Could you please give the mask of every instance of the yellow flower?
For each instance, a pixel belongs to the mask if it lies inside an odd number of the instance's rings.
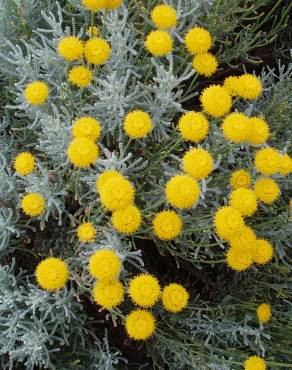
[[[234,270],[237,271],[243,271],[249,268],[252,264],[252,254],[249,250],[245,250],[237,248],[234,248],[230,247],[228,251],[226,256],[226,260],[229,267]]]
[[[218,66],[218,62],[215,56],[210,53],[205,53],[203,54],[198,54],[194,56],[192,64],[193,67],[198,74],[203,75],[206,77],[210,77],[212,75],[216,72]]]
[[[154,233],[159,239],[166,240],[171,240],[178,236],[181,232],[183,224],[181,217],[175,212],[171,210],[166,210],[168,211],[162,211],[155,215],[153,222]]]
[[[261,358],[257,356],[251,356],[245,361],[244,366],[244,370],[266,370],[266,365],[265,361]]]
[[[171,37],[168,33],[164,31],[157,30],[151,32],[148,35],[145,41],[145,46],[146,48],[152,55],[160,57],[169,54],[173,49],[173,41]]]
[[[86,67],[82,66],[74,66],[69,72],[68,78],[71,83],[79,87],[85,87],[89,86],[92,81],[93,77],[93,75],[91,71]]]
[[[92,276],[100,280],[113,280],[117,279],[120,273],[121,267],[121,261],[117,254],[113,251],[108,249],[100,249],[93,254],[90,258],[89,263],[89,271]]]
[[[145,310],[134,310],[126,317],[125,328],[129,337],[135,340],[146,340],[151,337],[155,330],[155,320],[153,314]]]
[[[106,9],[115,9],[119,7],[121,5],[122,1],[123,0],[106,0]]]
[[[107,280],[101,281],[96,283],[94,287],[93,292],[94,301],[103,308],[110,310],[114,307],[118,306],[123,300],[124,296],[124,288],[121,282],[114,280]]]
[[[87,242],[93,242],[95,238],[96,234],[96,231],[92,223],[90,222],[85,222],[87,223],[82,223],[77,229],[77,235],[80,241],[84,243]]]
[[[97,27],[95,26],[89,26],[87,32],[87,34],[91,37],[98,37],[99,33],[99,31]]]
[[[256,247],[255,246],[257,241],[255,232],[249,227],[245,226],[239,232],[231,237],[229,241],[231,249],[238,249],[242,251],[247,251],[253,257],[256,251]]]
[[[191,177],[187,175],[176,175],[167,182],[165,190],[166,198],[169,203],[174,207],[185,209],[191,208],[198,200],[200,193],[200,189],[198,184],[196,180]]]
[[[186,33],[185,38],[185,45],[190,54],[200,54],[207,53],[210,48],[211,48],[212,42],[212,38],[210,33],[206,30],[200,27],[195,27],[193,28],[192,28]]]
[[[232,191],[230,195],[230,206],[238,210],[242,216],[251,216],[256,212],[257,208],[257,199],[255,194],[252,190],[244,188],[240,188]]]
[[[182,164],[184,172],[198,180],[204,179],[209,176],[213,169],[213,158],[209,152],[201,148],[193,148],[186,152],[182,160]]]
[[[37,282],[41,287],[42,289],[50,291],[59,289],[64,287],[69,278],[69,272],[67,264],[59,258],[50,257],[41,261],[37,266],[35,273]]]
[[[151,118],[148,113],[144,112],[140,110],[135,110],[127,114],[124,120],[124,129],[126,133],[130,138],[134,139],[143,138],[151,131],[153,126]]]
[[[164,5],[159,5],[155,6],[151,12],[151,18],[156,27],[163,30],[169,29],[176,26],[177,18],[176,10],[171,6],[166,4],[162,4]]]
[[[279,165],[278,172],[283,175],[285,176],[289,175],[292,171],[292,158],[287,154],[279,154]]]
[[[96,65],[100,65],[106,63],[109,58],[111,52],[111,48],[109,43],[101,38],[92,38],[86,42],[84,49],[84,53],[86,61],[89,63]]]
[[[109,179],[112,178],[117,178],[124,179],[123,175],[118,172],[119,171],[113,170],[105,170],[104,172],[99,175],[96,181],[96,189],[99,193]]]
[[[187,306],[189,298],[189,294],[186,289],[182,286],[178,284],[174,283],[171,283],[163,289],[162,294],[162,302],[165,309],[166,310],[172,313],[177,313],[181,311]]]
[[[274,252],[273,247],[267,240],[261,239],[257,239],[255,243],[255,251],[253,257],[253,262],[254,262],[260,265],[264,265],[271,261],[273,257]]]
[[[226,139],[236,143],[240,143],[243,142],[248,139],[248,138],[250,134],[250,130],[251,126],[250,125],[249,118],[245,115],[241,113],[235,113],[237,112],[229,114],[223,121],[222,126],[222,128],[223,134]]]
[[[277,200],[280,194],[280,189],[278,185],[273,179],[267,178],[263,178],[256,181],[254,187],[254,191],[256,195],[259,200],[266,204],[270,204]]]
[[[181,116],[179,121],[178,126],[180,132],[182,136],[185,140],[188,140],[196,143],[206,138],[209,130],[209,123],[204,114],[198,112],[190,111]]]
[[[100,189],[100,200],[104,207],[110,211],[114,211],[123,209],[133,203],[135,194],[135,190],[132,184],[127,179],[123,178],[115,177],[110,177],[106,182]]]
[[[139,209],[135,206],[134,205],[130,205],[125,208],[118,210],[114,211],[111,218],[111,221],[116,230],[122,233],[129,234],[131,234],[135,232],[140,228],[141,224],[141,213]]]
[[[255,158],[254,165],[257,171],[265,175],[270,175],[278,173],[280,161],[278,160],[280,159],[279,154],[277,150],[273,148],[268,147],[266,148],[260,149],[256,154]]]
[[[236,86],[237,94],[241,97],[245,99],[254,99],[261,95],[262,91],[262,86],[261,82],[257,77],[250,74],[245,74],[239,77],[238,78],[238,82]]]
[[[26,86],[26,87],[24,91],[24,95],[28,103],[32,105],[40,105],[44,104],[47,100],[49,93],[48,85],[42,81],[35,81],[30,83]]]
[[[239,95],[237,93],[238,77],[234,76],[228,76],[224,81],[223,87],[226,89],[231,96],[235,96]]]
[[[36,193],[29,193],[22,198],[21,202],[21,206],[25,214],[32,217],[41,215],[44,212],[45,208],[45,201],[43,197],[40,194]]]
[[[203,109],[206,112],[210,115],[214,117],[219,117],[229,112],[231,108],[232,102],[231,96],[229,94],[223,87],[216,85],[211,85],[203,90],[202,95],[201,93],[200,99]]]
[[[251,178],[249,173],[245,170],[238,170],[233,172],[230,179],[230,183],[233,189],[243,188],[247,188],[250,186],[251,182]]]
[[[81,41],[77,37],[73,36],[67,36],[69,37],[65,37],[60,41],[59,42],[57,48],[58,54],[62,57],[67,61],[72,61],[81,59],[83,54],[83,46]]]
[[[92,117],[84,116],[86,117],[81,117],[76,120],[72,128],[72,132],[73,136],[75,139],[84,138],[90,139],[93,143],[94,142],[100,137],[101,129],[101,125],[99,121]]]
[[[147,274],[142,274],[137,276],[130,280],[129,286],[129,290],[128,292],[130,297],[134,303],[142,307],[147,308],[153,306],[158,300],[160,296],[160,286],[158,280],[153,275]]]
[[[250,129],[250,131],[247,139],[250,144],[255,145],[259,145],[265,143],[268,139],[270,134],[269,127],[266,121],[263,119],[259,117],[253,117],[249,119]]]
[[[239,211],[229,206],[225,206],[219,208],[216,212],[214,218],[214,223],[218,236],[223,239],[228,240],[242,231],[243,227],[245,226],[243,218]]]
[[[83,5],[88,9],[94,12],[101,10],[106,8],[106,4],[107,0],[82,0]]]
[[[99,150],[97,145],[87,138],[80,138],[72,140],[67,150],[67,154],[70,161],[77,167],[84,168],[89,166],[94,163],[97,159],[99,155]]]
[[[17,173],[23,176],[25,176],[31,173],[34,169],[36,164],[35,157],[31,154],[28,152],[24,152],[17,155],[14,162],[14,167]]]
[[[269,304],[263,303],[257,307],[257,313],[258,319],[260,323],[266,323],[270,320],[271,316],[271,308]]]

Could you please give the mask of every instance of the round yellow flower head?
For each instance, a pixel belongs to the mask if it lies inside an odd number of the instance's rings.
[[[84,243],[87,242],[93,242],[95,238],[96,234],[96,231],[92,223],[90,222],[85,222],[87,223],[82,223],[77,229],[77,235],[79,240]]]
[[[97,145],[87,138],[80,138],[72,140],[67,150],[67,154],[70,161],[72,163],[77,167],[84,168],[89,166],[94,163],[97,159],[99,155],[99,150]]]
[[[237,92],[238,96],[239,96],[245,99],[254,99],[261,95],[262,91],[262,86],[261,82],[257,77],[250,74],[245,74],[239,77],[238,78],[238,83],[236,87]]]
[[[257,313],[258,319],[260,323],[266,323],[270,320],[271,316],[271,308],[269,304],[263,303],[257,307]]]
[[[145,46],[148,51],[153,55],[159,57],[165,56],[166,55],[170,53],[173,49],[173,41],[171,37],[168,33],[164,31],[157,30],[149,33],[145,41]]]
[[[98,177],[96,181],[96,189],[99,193],[109,179],[111,178],[115,178],[124,179],[123,175],[117,171],[115,170],[105,170],[105,171],[101,173]]]
[[[118,8],[122,3],[122,0],[106,0],[106,9],[110,9],[110,10]]]
[[[257,199],[255,194],[252,190],[244,188],[240,188],[232,191],[230,195],[230,206],[238,210],[242,216],[251,216],[256,212],[257,208]]]
[[[89,263],[89,271],[92,276],[102,281],[105,280],[113,280],[117,279],[120,273],[121,267],[121,261],[117,254],[113,251],[108,249],[100,249],[93,254],[90,258]]]
[[[128,292],[130,297],[135,304],[140,306],[146,308],[153,306],[158,300],[160,296],[160,286],[158,280],[153,276],[149,274],[142,274],[137,276],[130,280],[129,286],[129,290]]]
[[[107,0],[82,0],[83,5],[88,9],[94,12],[107,8],[106,7]]]
[[[35,273],[37,282],[41,287],[42,289],[50,291],[56,290],[64,287],[69,278],[69,272],[67,264],[59,258],[50,257],[41,261],[37,266]]]
[[[155,6],[151,12],[151,18],[155,26],[159,29],[164,30],[169,29],[176,26],[177,18],[176,10],[171,6],[166,4],[162,4],[164,5],[159,5]]]
[[[280,159],[279,154],[277,150],[273,148],[268,147],[266,148],[260,149],[256,154],[255,158],[254,165],[257,171],[265,175],[272,175],[277,173],[279,169],[279,165]]]
[[[198,201],[200,193],[200,189],[197,181],[188,175],[176,175],[170,179],[166,184],[165,193],[167,201],[174,207],[185,209],[191,208],[194,204]]]
[[[256,181],[254,187],[254,191],[256,195],[259,200],[266,204],[270,204],[276,201],[278,198],[280,194],[280,189],[278,185],[273,179],[267,178],[263,178]]]
[[[249,118],[245,115],[241,113],[235,113],[237,112],[229,114],[223,121],[222,126],[222,128],[223,134],[226,139],[236,143],[241,143],[247,140],[250,134],[250,127]]]
[[[287,154],[281,155],[283,154],[279,154],[279,165],[278,172],[283,175],[286,176],[292,173],[292,158]]]
[[[242,231],[243,227],[245,226],[243,218],[239,211],[232,207],[228,206],[224,206],[219,208],[216,212],[214,218],[214,223],[218,236],[223,239],[228,240]]]
[[[187,306],[189,298],[189,294],[185,288],[179,284],[173,283],[171,283],[164,288],[162,292],[162,302],[165,309],[166,310],[172,313],[177,313],[183,310]]]
[[[245,361],[244,366],[244,370],[266,370],[266,365],[265,361],[261,358],[257,356],[251,356]]]
[[[44,212],[45,208],[45,201],[43,197],[40,194],[36,193],[29,193],[22,198],[21,202],[21,206],[25,214],[32,217],[41,215]]]
[[[155,320],[153,314],[145,310],[134,310],[126,317],[125,328],[129,337],[135,340],[146,340],[151,337],[155,330]]]
[[[226,261],[229,267],[234,270],[239,272],[248,269],[252,264],[252,255],[250,251],[248,250],[244,250],[237,248],[229,248],[229,249],[226,256]]]
[[[233,189],[246,188],[247,188],[250,186],[251,182],[251,178],[249,173],[245,170],[238,170],[233,172],[230,179],[230,183]]]
[[[233,97],[238,95],[237,92],[238,77],[234,76],[228,76],[224,81],[223,86],[228,92]]]
[[[208,133],[209,129],[209,123],[204,114],[197,112],[191,111],[184,114],[180,119],[178,124],[178,128],[182,136],[186,140],[188,140],[196,143],[200,141],[205,139]]]
[[[206,53],[202,54],[198,54],[194,56],[193,60],[192,65],[194,69],[197,73],[206,77],[209,77],[215,73],[218,67],[218,62],[215,56],[210,53]]]
[[[69,37],[65,37],[60,41],[59,42],[57,48],[58,54],[62,57],[67,61],[72,61],[81,59],[83,54],[83,46],[81,40],[78,38],[74,36],[67,36]]]
[[[25,98],[29,104],[34,105],[40,105],[44,104],[47,100],[49,93],[48,85],[42,81],[35,81],[30,83],[25,87],[24,94]]]
[[[170,210],[166,210],[168,211],[162,211],[155,215],[153,222],[154,233],[159,239],[166,240],[171,240],[178,236],[181,232],[183,224],[181,217],[174,211]]]
[[[195,27],[193,28],[192,28],[186,33],[185,38],[185,45],[190,54],[200,54],[207,53],[210,48],[211,48],[212,42],[212,38],[210,33],[206,30],[200,27]]]
[[[109,43],[101,38],[92,38],[86,42],[84,49],[84,52],[85,58],[87,62],[92,64],[97,65],[105,64],[108,60],[111,52],[111,48]]]
[[[103,308],[110,310],[114,307],[118,306],[123,300],[124,296],[124,288],[121,282],[114,280],[105,280],[96,283],[94,287],[93,292],[94,301]]]
[[[101,187],[100,192],[100,198],[101,202],[105,208],[111,211],[121,210],[133,203],[135,194],[135,190],[132,184],[127,179],[123,178],[116,177],[112,177],[107,180],[105,184]]]
[[[145,112],[140,110],[135,110],[127,114],[124,120],[124,129],[126,133],[130,138],[135,139],[144,138],[151,131],[153,126],[151,118],[148,113]]]
[[[201,148],[193,148],[186,152],[182,160],[182,164],[184,172],[198,180],[204,179],[209,176],[213,169],[213,158],[209,152]]]
[[[99,35],[99,31],[97,27],[95,26],[89,26],[87,31],[87,35],[91,37],[98,37]]]
[[[101,130],[101,126],[100,122],[95,119],[96,118],[85,116],[87,117],[81,117],[76,120],[72,128],[72,134],[75,139],[84,138],[90,139],[93,143],[94,142],[100,137]]]
[[[82,66],[76,66],[70,69],[69,73],[68,78],[71,83],[79,87],[85,87],[89,86],[92,81],[93,77],[93,75],[91,71],[86,67]]]
[[[135,232],[140,228],[142,219],[140,210],[135,206],[134,205],[130,205],[125,208],[118,210],[114,211],[111,218],[111,221],[116,230],[120,232],[121,233],[127,234],[131,234]]]
[[[25,176],[31,173],[34,169],[36,164],[35,157],[31,154],[28,152],[24,152],[17,155],[14,162],[14,167],[17,173],[23,176]]]
[[[218,85],[212,85],[204,89],[200,97],[200,100],[204,111],[210,115],[214,117],[220,117],[225,114],[229,113],[232,103],[232,99],[229,93],[222,87]]]
[[[253,262],[254,262],[260,265],[264,265],[270,262],[273,257],[274,253],[273,247],[267,240],[261,239],[257,239],[255,243],[255,251],[253,257]]]
[[[255,246],[257,241],[255,232],[249,227],[245,226],[244,226],[239,233],[238,233],[230,238],[229,242],[232,249],[238,249],[244,251],[246,251],[253,256],[255,256],[254,255],[256,251],[256,247]]]
[[[263,119],[259,117],[253,117],[249,119],[250,129],[250,131],[247,139],[250,144],[254,145],[258,145],[263,144],[268,140],[270,133],[269,127],[266,121]]]

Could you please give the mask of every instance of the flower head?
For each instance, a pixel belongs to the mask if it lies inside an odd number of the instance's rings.
[[[203,114],[198,112],[190,111],[181,116],[178,124],[178,128],[182,136],[186,140],[188,140],[196,143],[200,141],[205,139],[208,133],[209,129],[209,123],[207,119]]]
[[[198,54],[194,56],[192,64],[193,67],[198,74],[203,75],[206,77],[209,77],[215,73],[218,67],[218,62],[215,56],[210,53],[206,53],[202,54]]]
[[[239,232],[231,237],[229,241],[230,247],[233,249],[238,249],[242,251],[246,251],[253,256],[255,256],[254,255],[256,251],[256,247],[255,246],[257,241],[255,232],[249,227],[245,226]]]
[[[62,57],[67,61],[72,61],[81,59],[83,54],[83,46],[81,41],[77,37],[73,36],[67,36],[69,37],[65,37],[59,41],[57,48],[58,54]]]
[[[280,189],[278,185],[273,179],[267,178],[261,178],[255,182],[254,189],[254,191],[256,195],[259,200],[266,204],[270,204],[276,201],[278,198],[280,194]]]
[[[50,257],[41,261],[37,266],[35,273],[37,281],[42,289],[51,291],[52,290],[56,290],[64,287],[69,277],[69,273],[67,264],[59,258]]]
[[[83,223],[77,227],[77,235],[79,240],[84,243],[87,242],[93,242],[95,238],[96,234],[96,231],[92,223],[90,222],[85,222],[87,223]]]
[[[128,334],[130,338],[137,340],[146,340],[151,337],[155,330],[155,320],[153,314],[145,310],[133,310],[126,318],[125,327]]]
[[[238,96],[237,91],[238,77],[234,76],[228,76],[224,81],[223,86],[228,92],[231,96]]]
[[[81,66],[76,66],[70,69],[69,73],[68,78],[71,83],[79,87],[85,87],[89,86],[93,78],[93,74],[92,73],[87,67]]]
[[[105,171],[101,173],[98,177],[96,181],[96,189],[99,193],[101,190],[109,179],[114,178],[124,179],[123,175],[117,171],[115,170],[105,170]]]
[[[181,232],[183,224],[181,217],[174,211],[170,210],[166,210],[168,211],[162,211],[155,215],[153,222],[154,234],[160,239],[165,240],[169,240],[173,239],[178,236]]]
[[[126,133],[130,138],[135,139],[144,138],[151,131],[153,126],[151,118],[148,113],[144,112],[140,110],[135,110],[127,114],[124,120],[124,129]]]
[[[106,182],[100,189],[100,200],[104,207],[111,211],[121,210],[125,208],[133,203],[135,194],[135,190],[132,184],[127,179],[123,178],[115,177],[110,177]]]
[[[93,292],[94,301],[103,308],[110,310],[114,307],[118,306],[123,300],[124,296],[124,288],[121,282],[114,280],[105,280],[96,283],[94,287]]]
[[[176,175],[167,182],[165,190],[166,198],[169,203],[174,207],[181,208],[191,208],[198,200],[200,193],[200,189],[197,181],[188,175]]]
[[[256,212],[257,208],[257,199],[255,194],[252,190],[244,188],[240,188],[232,191],[230,195],[230,206],[238,210],[242,216],[251,216]]]
[[[160,296],[160,286],[158,281],[153,275],[147,274],[142,274],[137,276],[130,280],[128,293],[133,302],[138,305],[142,307],[147,308],[153,306],[158,300]]]
[[[278,172],[283,175],[286,176],[292,173],[292,158],[287,154],[279,154],[279,165]]]
[[[243,271],[251,267],[253,261],[252,258],[252,254],[249,250],[245,250],[231,247],[227,252],[226,259],[228,266],[232,269],[239,272]]]
[[[23,176],[25,176],[29,174],[34,170],[36,163],[35,158],[31,153],[27,152],[24,152],[17,155],[14,162],[14,167],[17,173]]]
[[[237,94],[241,97],[245,99],[256,99],[262,92],[262,86],[261,82],[256,76],[249,74],[243,74],[242,76],[238,77],[238,82],[236,86]]]
[[[102,281],[105,280],[113,280],[117,279],[120,273],[121,267],[121,261],[117,254],[113,251],[108,249],[100,249],[93,254],[90,258],[89,265],[89,271],[92,276]]]
[[[192,28],[186,33],[185,38],[185,45],[187,49],[190,54],[200,54],[207,53],[210,48],[211,48],[212,42],[212,38],[210,33],[206,30],[200,27],[196,27]]]
[[[270,134],[269,127],[266,121],[263,119],[259,117],[251,117],[253,118],[249,118],[250,131],[247,140],[250,144],[255,145],[259,145],[265,143],[268,139]]]
[[[172,6],[165,4],[161,5],[159,5],[155,6],[151,12],[151,18],[155,26],[159,29],[164,30],[169,29],[173,27],[175,27],[177,20],[177,16],[176,11]]]
[[[95,26],[89,26],[87,31],[87,35],[91,37],[98,37],[99,35],[99,31],[97,27]]]
[[[223,134],[226,139],[236,143],[240,143],[246,141],[248,138],[250,134],[250,129],[249,118],[245,115],[241,113],[231,113],[223,120],[222,127]]]
[[[261,149],[256,153],[255,158],[254,165],[257,171],[265,175],[270,175],[275,174],[278,172],[279,168],[279,154],[277,150],[273,148],[269,147]]]
[[[85,58],[87,62],[92,64],[97,65],[105,64],[109,58],[111,52],[111,48],[109,43],[101,38],[92,38],[86,42],[84,49],[84,52]]]
[[[171,283],[164,288],[162,292],[162,302],[165,309],[166,310],[173,313],[177,313],[181,311],[187,306],[189,298],[189,294],[185,288],[179,284],[173,283]]]
[[[70,144],[67,150],[67,154],[70,161],[77,167],[84,168],[89,166],[94,163],[97,159],[99,155],[99,150],[97,145],[87,138],[79,138],[73,140]]]
[[[230,94],[223,87],[216,85],[212,85],[204,89],[200,97],[201,103],[204,111],[210,115],[214,117],[219,117],[223,115],[228,113],[231,109],[232,101]]]
[[[250,186],[251,182],[251,178],[249,173],[245,170],[238,170],[233,172],[230,179],[230,183],[233,189],[243,188],[247,188]]]
[[[157,30],[149,33],[145,41],[145,46],[148,51],[153,55],[159,57],[165,56],[166,55],[170,53],[173,49],[173,41],[171,37],[168,33],[164,31]]]
[[[213,169],[213,158],[209,152],[201,148],[193,148],[186,152],[182,160],[182,164],[184,172],[198,180],[204,179],[209,176]]]
[[[263,303],[257,307],[257,313],[258,319],[260,323],[266,323],[270,320],[271,316],[271,307],[269,304]]]
[[[135,206],[134,205],[130,205],[122,209],[114,211],[111,218],[111,221],[116,230],[122,233],[127,234],[131,234],[135,232],[140,228],[142,219],[140,210]]]
[[[92,117],[84,116],[86,117],[81,117],[76,120],[72,128],[72,132],[73,136],[75,139],[84,138],[90,139],[93,143],[94,142],[100,137],[101,129],[101,125],[99,121]]]
[[[88,9],[94,12],[107,8],[106,7],[107,0],[82,0],[83,5]]]
[[[253,258],[253,262],[254,262],[260,265],[264,265],[271,261],[273,257],[274,253],[273,247],[267,240],[261,239],[257,239],[255,243],[254,253]]]
[[[122,3],[122,0],[106,0],[106,9],[110,9],[110,10],[118,8]]]
[[[36,193],[29,193],[22,198],[21,202],[21,206],[25,214],[32,217],[41,215],[44,212],[45,208],[45,201],[43,197],[40,194]]]
[[[234,236],[241,232],[241,231],[245,225],[242,216],[239,211],[232,207],[228,206],[225,206],[220,208],[216,211],[214,219],[214,223],[218,236],[223,239],[228,240]]]
[[[24,95],[28,103],[32,105],[40,105],[44,104],[47,100],[49,93],[48,85],[45,82],[41,81],[36,81],[29,83],[26,87],[24,91]]]
[[[244,366],[244,370],[266,370],[266,365],[265,361],[261,358],[257,356],[251,356],[245,361]]]

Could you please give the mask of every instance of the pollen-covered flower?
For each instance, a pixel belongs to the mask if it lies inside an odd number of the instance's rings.
[[[250,131],[247,140],[250,144],[255,145],[259,145],[264,143],[268,140],[270,133],[269,127],[267,123],[263,118],[257,117],[253,117],[249,118]]]
[[[84,243],[87,242],[93,242],[95,238],[96,234],[96,231],[92,223],[90,222],[85,222],[87,223],[83,223],[77,227],[77,235],[79,240]]]
[[[253,258],[253,262],[254,262],[260,265],[264,265],[271,261],[273,257],[274,253],[273,247],[267,240],[263,239],[257,239],[255,243]]]
[[[82,0],[83,5],[88,9],[94,12],[107,8],[106,7],[107,0]]]
[[[239,233],[240,233],[244,226],[245,226],[243,218],[239,211],[232,207],[228,206],[225,206],[218,209],[215,214],[214,219],[214,223],[218,236],[223,239],[228,240]]]
[[[182,285],[174,283],[172,283],[164,287],[164,288],[162,292],[162,302],[165,309],[166,310],[172,313],[177,313],[183,310],[187,306],[189,298],[189,294],[185,288]]]
[[[251,178],[249,173],[245,170],[237,170],[232,173],[230,179],[230,183],[233,189],[243,188],[247,188],[250,186],[251,182]]]
[[[236,88],[238,96],[239,96],[245,99],[256,99],[262,92],[262,85],[260,79],[253,75],[249,74],[244,74],[239,77],[238,78],[238,82]]]
[[[25,176],[29,174],[34,170],[36,163],[35,158],[31,153],[27,152],[23,152],[23,153],[18,154],[15,159],[14,164],[15,171],[19,174],[23,176]]]
[[[176,26],[177,16],[176,10],[171,6],[166,4],[162,4],[164,5],[159,5],[155,6],[151,12],[151,18],[154,24],[158,29],[165,30],[169,29]]]
[[[257,199],[255,194],[252,190],[244,188],[240,188],[232,191],[230,195],[230,206],[238,210],[242,216],[251,216],[256,212],[257,208]]]
[[[225,79],[223,85],[223,86],[228,92],[233,97],[238,95],[237,92],[238,77],[234,76],[230,76],[226,78]]]
[[[260,323],[266,323],[270,320],[271,316],[271,307],[270,305],[266,303],[261,303],[257,308],[257,313],[258,319]]]
[[[94,301],[103,308],[110,310],[114,307],[118,306],[123,300],[124,296],[124,288],[121,282],[114,280],[104,280],[96,283],[94,287],[93,292]]]
[[[122,4],[122,0],[106,0],[106,9],[112,10],[117,8]]]
[[[280,194],[280,189],[278,185],[273,179],[267,178],[262,178],[258,180],[257,180],[254,185],[254,191],[256,195],[259,200],[266,204],[270,204],[276,201],[278,198]]]
[[[154,233],[159,239],[166,240],[171,240],[178,236],[181,232],[183,224],[181,217],[174,211],[170,210],[166,210],[168,211],[162,211],[155,215],[153,222]]]
[[[111,218],[111,221],[116,230],[122,233],[129,234],[131,234],[135,232],[140,228],[142,219],[140,210],[135,206],[134,205],[130,205],[122,209],[114,211]]]
[[[101,130],[101,126],[100,122],[95,119],[95,118],[87,116],[83,117],[81,117],[76,120],[72,128],[72,133],[73,137],[78,139],[81,138],[85,138],[89,139],[93,142],[95,142],[100,136]]]
[[[170,53],[173,49],[173,41],[171,37],[168,33],[164,31],[157,30],[149,33],[145,41],[145,46],[146,48],[152,55],[160,57],[164,56]]]
[[[255,155],[254,165],[257,171],[263,174],[264,175],[272,175],[277,173],[279,169],[280,160],[279,153],[276,149],[269,147],[261,149]]]
[[[105,171],[98,175],[98,177],[96,181],[96,189],[99,193],[101,190],[109,179],[114,178],[124,179],[123,175],[117,171],[115,170],[105,170]]]
[[[214,117],[219,117],[225,114],[229,113],[232,103],[232,99],[229,93],[222,87],[218,85],[212,85],[204,89],[200,97],[200,100],[204,111],[210,115]]]
[[[24,196],[21,201],[21,206],[25,214],[32,217],[41,215],[44,212],[45,208],[45,199],[40,194],[36,193],[29,193]]]
[[[60,288],[63,288],[68,280],[69,276],[69,272],[67,264],[59,258],[49,257],[40,262],[37,266],[35,273],[36,279],[41,288],[45,290],[51,291],[56,290]]]
[[[59,42],[57,48],[58,54],[63,57],[66,61],[72,61],[81,59],[83,54],[83,46],[81,40],[78,38],[74,36],[67,36],[69,37],[65,37],[60,41]]]
[[[97,145],[87,138],[80,138],[72,140],[67,150],[67,154],[70,161],[72,163],[77,167],[84,168],[89,166],[94,163],[97,159],[99,155],[99,150]]]
[[[279,154],[279,165],[278,172],[283,175],[286,176],[292,173],[292,158],[287,154]]]
[[[41,81],[35,81],[30,83],[25,87],[24,94],[25,98],[29,104],[34,105],[40,105],[44,104],[47,100],[49,94],[49,90],[48,86],[45,82]]]
[[[245,250],[237,248],[232,248],[232,247],[227,251],[226,260],[228,266],[232,269],[236,271],[243,271],[251,267],[253,261],[252,258],[252,254],[249,250]]]
[[[93,77],[93,75],[91,71],[86,67],[82,66],[75,66],[69,71],[68,78],[71,83],[79,87],[85,87],[89,86],[92,81]]]
[[[248,226],[244,226],[239,232],[231,237],[229,241],[230,247],[233,249],[239,249],[243,251],[246,251],[253,256],[255,255],[256,249],[255,244],[256,246],[256,241],[257,241],[255,232],[249,227]]]
[[[192,28],[186,33],[185,38],[185,45],[190,54],[200,54],[207,53],[208,51],[211,47],[212,43],[212,39],[211,35],[208,31],[203,28],[199,27],[196,27]]]
[[[113,280],[117,279],[120,273],[121,267],[121,261],[117,254],[113,251],[109,249],[100,249],[93,254],[90,258],[89,263],[89,271],[92,276],[100,280]]]
[[[184,172],[198,180],[204,179],[209,176],[213,169],[213,158],[209,152],[201,148],[193,148],[186,152],[182,159],[182,164]]]
[[[245,115],[244,114],[235,112],[230,114],[223,120],[222,127],[223,134],[226,139],[236,143],[240,143],[246,141],[248,138],[250,134],[250,127],[249,118]]]
[[[198,200],[200,193],[200,189],[197,181],[188,175],[176,175],[170,179],[166,184],[165,193],[167,201],[174,207],[185,209],[191,208]]]
[[[135,139],[144,138],[151,131],[153,126],[151,118],[148,113],[145,112],[140,110],[135,110],[127,114],[124,120],[124,129],[126,133],[130,138]]]
[[[96,65],[100,65],[106,63],[109,58],[111,52],[111,48],[109,43],[103,39],[101,38],[92,38],[86,42],[84,49],[84,53],[86,61],[89,63]]]
[[[265,360],[257,356],[251,356],[245,361],[244,366],[244,370],[266,370],[266,365]]]
[[[205,115],[199,112],[190,111],[181,116],[178,124],[178,128],[182,136],[186,140],[188,140],[196,143],[200,141],[205,139],[208,133],[209,129],[209,123]]]
[[[111,211],[114,211],[123,209],[130,205],[134,202],[135,190],[131,182],[124,178],[116,177],[110,177],[106,182],[100,189],[100,200],[104,207]]]
[[[128,293],[130,297],[135,304],[140,306],[146,308],[153,306],[158,300],[160,296],[160,286],[157,278],[152,275],[148,274],[142,274],[137,276],[130,280]]]
[[[215,56],[210,53],[205,53],[203,54],[198,54],[194,56],[193,60],[192,65],[194,69],[198,74],[203,75],[206,77],[209,77],[215,73],[218,67],[218,62]]]
[[[155,320],[153,314],[145,310],[134,310],[126,317],[125,328],[127,333],[129,337],[135,340],[146,340],[151,337],[155,330]]]

